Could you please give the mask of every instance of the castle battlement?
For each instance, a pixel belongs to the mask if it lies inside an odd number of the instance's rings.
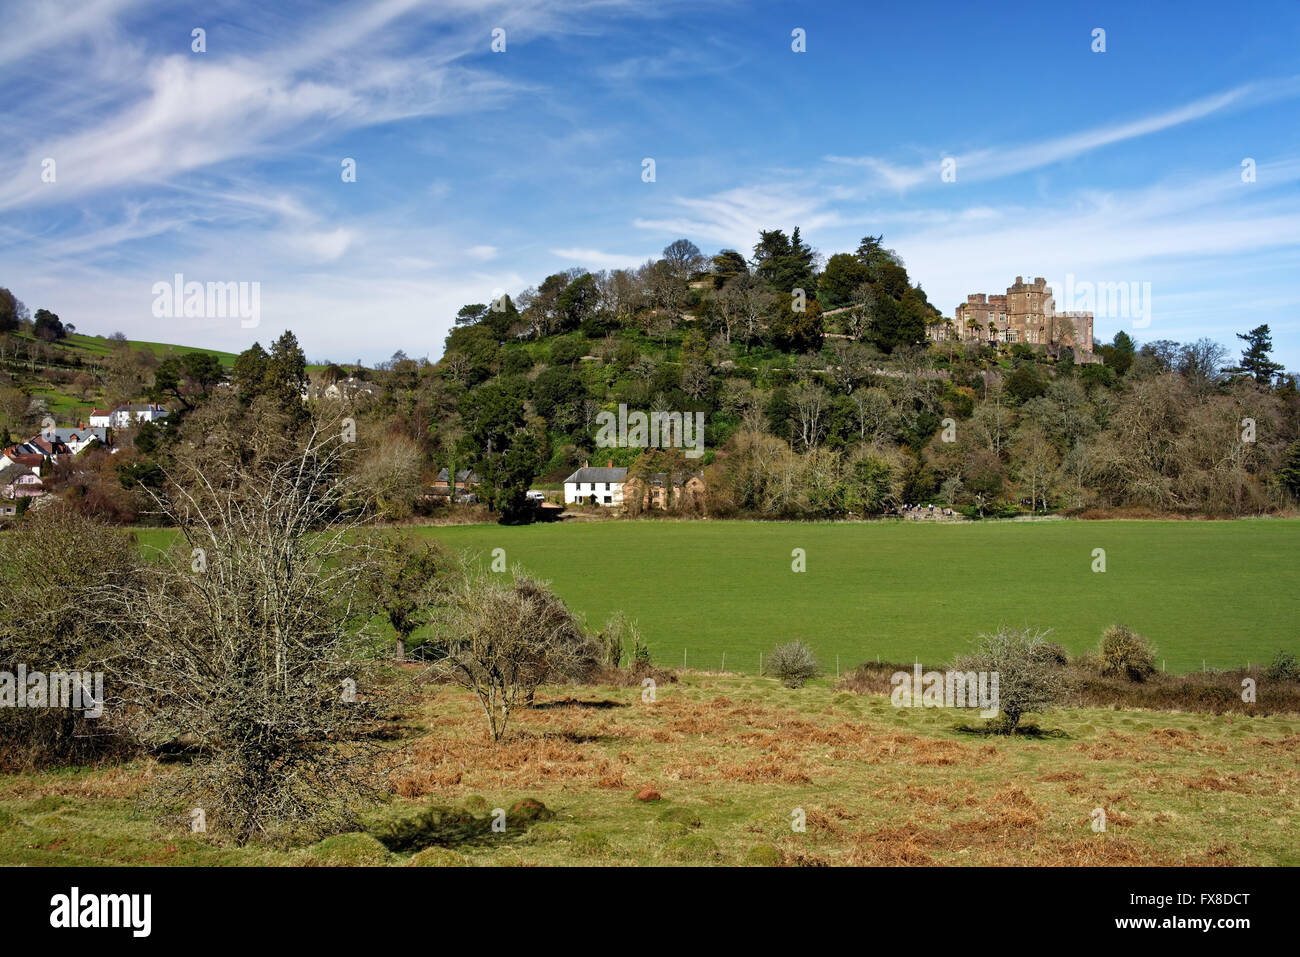
[[[1052,291],[1043,277],[1035,277],[1027,284],[1022,274],[1001,294],[972,293],[956,308],[954,322],[931,325],[931,338],[947,338],[951,335],[961,341],[995,344],[1023,343],[1073,350],[1078,362],[1095,362],[1093,351],[1093,313],[1080,311],[1056,312]]]

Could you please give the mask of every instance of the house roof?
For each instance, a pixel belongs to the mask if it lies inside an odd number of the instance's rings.
[[[565,483],[585,483],[589,482],[608,483],[621,483],[625,481],[628,472],[628,468],[616,467],[584,467],[577,470],[565,479]]]
[[[85,428],[71,427],[60,427],[53,430],[56,440],[63,442],[68,442],[76,435],[80,441],[85,441],[92,436],[102,442],[106,441],[106,430],[102,427],[89,427]]]
[[[469,482],[478,483],[480,480],[478,475],[469,469],[457,470],[456,477],[456,482]],[[447,482],[449,473],[448,469],[444,468],[438,472],[438,481],[443,482]]]
[[[107,416],[111,414],[111,410],[95,408],[91,410],[90,415],[97,417]]]
[[[686,473],[678,471],[672,474],[672,484],[679,487],[684,485],[692,479],[703,479],[703,472],[692,472]],[[647,478],[652,486],[663,486],[667,480],[667,473],[657,472],[642,476],[634,476],[628,481],[637,481]]]
[[[38,468],[45,464],[45,456],[38,453],[30,453],[20,452],[15,448],[6,449],[4,455],[15,463],[31,468],[34,467]]]

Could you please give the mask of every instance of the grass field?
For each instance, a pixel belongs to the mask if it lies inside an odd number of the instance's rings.
[[[559,595],[597,627],[616,609],[638,620],[658,663],[702,669],[725,669],[756,672],[759,653],[797,636],[808,640],[829,668],[838,654],[842,669],[876,658],[941,664],[968,647],[977,633],[1004,625],[1046,627],[1073,653],[1093,648],[1105,627],[1120,620],[1153,639],[1170,672],[1267,662],[1280,647],[1300,653],[1300,520],[1247,520],[1227,522],[1061,522],[929,525],[889,523],[833,524],[718,522],[608,522],[508,527],[489,525],[423,528],[414,531],[489,560],[493,549],[504,548],[506,560],[552,582]],[[791,553],[804,548],[807,571],[793,573]],[[1091,571],[1095,548],[1105,549],[1106,572]]]
[[[1049,712],[1040,722],[1055,735],[1037,739],[972,737],[951,730],[958,713],[941,709],[894,709],[886,697],[836,692],[825,679],[795,691],[761,677],[685,674],[680,683],[659,685],[656,702],[643,703],[639,686],[543,690],[538,708],[516,712],[511,738],[496,747],[487,741],[480,707],[467,692],[441,686],[408,701],[390,801],[366,812],[365,831],[435,806],[471,808],[480,819],[529,797],[542,801],[555,817],[532,825],[508,816],[506,832],[465,839],[443,835],[428,852],[392,853],[367,832],[353,832],[304,847],[228,846],[218,834],[190,835],[183,821],[155,821],[138,803],[144,789],[176,768],[143,758],[124,766],[0,776],[0,865],[669,864],[1136,864],[1297,865],[1300,818],[1300,724],[1294,715],[1259,718],[1083,709]],[[1091,830],[1096,807],[1106,812],[1105,832]],[[649,786],[663,799],[649,804],[634,797]],[[791,827],[796,808],[806,815],[806,831]]]

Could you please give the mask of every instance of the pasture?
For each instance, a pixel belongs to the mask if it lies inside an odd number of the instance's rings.
[[[486,525],[410,529],[490,563],[493,549],[504,548],[506,561],[548,581],[595,628],[617,609],[637,620],[658,663],[708,670],[726,670],[756,673],[761,652],[798,636],[807,640],[832,671],[838,654],[841,670],[875,659],[941,664],[969,647],[976,635],[1003,625],[1045,627],[1074,654],[1095,647],[1105,627],[1119,621],[1149,636],[1170,673],[1267,662],[1280,647],[1300,653],[1300,520],[1243,520],[1219,522],[1157,521],[982,523],[800,523],[617,521],[509,527]],[[806,572],[792,571],[793,549],[804,549]],[[1106,571],[1092,571],[1097,548],[1105,550]]]

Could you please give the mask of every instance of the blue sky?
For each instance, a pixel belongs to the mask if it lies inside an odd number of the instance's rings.
[[[853,249],[861,235],[882,233],[946,316],[969,291],[1001,292],[1017,274],[1080,282],[1151,283],[1151,324],[1134,329],[1132,317],[1098,315],[1098,339],[1124,328],[1140,340],[1215,337],[1237,353],[1236,333],[1269,322],[1279,360],[1300,371],[1300,4],[1290,0],[1239,7],[1219,2],[958,4],[585,2],[155,3],[124,0],[4,4],[0,49],[0,285],[90,332],[238,350],[292,327],[312,359],[377,361],[399,350],[436,359],[456,308],[503,289],[514,294],[558,269],[634,266],[682,235],[710,253],[727,246],[750,252],[759,228],[796,227],[823,256]],[[249,330],[233,319],[155,318],[152,285],[178,273],[198,282],[260,282],[261,325]],[[191,52],[193,28],[206,30],[206,53]],[[791,51],[793,29],[806,30],[806,53]],[[956,181],[941,181],[943,158],[956,159]],[[357,182],[342,182],[343,159],[356,160]],[[506,52],[490,51],[494,28],[505,29]],[[642,182],[642,159],[655,159],[655,182]],[[1092,52],[1094,28],[1105,29],[1106,52]],[[55,159],[55,183],[42,182],[43,160]],[[1244,159],[1255,160],[1255,182],[1242,182]]]

